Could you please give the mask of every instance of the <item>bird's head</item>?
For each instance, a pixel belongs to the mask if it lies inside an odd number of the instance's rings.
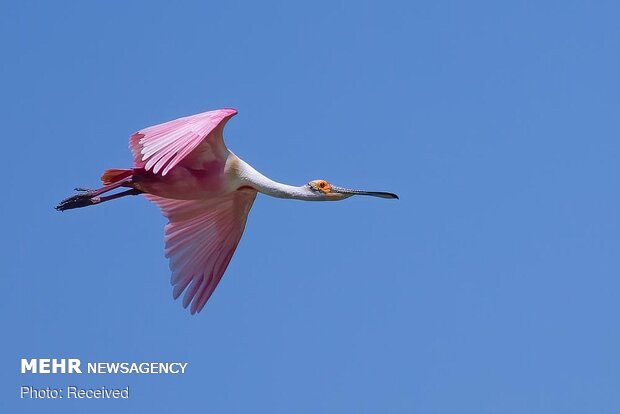
[[[319,199],[327,201],[337,201],[356,195],[368,195],[382,198],[395,199],[399,198],[396,194],[385,192],[368,191],[356,190],[335,186],[324,180],[319,179],[311,181],[306,185],[307,189],[315,195]]]

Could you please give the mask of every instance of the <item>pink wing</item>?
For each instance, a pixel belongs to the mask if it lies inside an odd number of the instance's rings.
[[[165,228],[165,255],[170,259],[171,281],[173,288],[173,296],[176,300],[184,290],[183,306],[187,307],[191,302],[191,313],[200,312],[213,292],[223,275],[232,257],[244,230],[248,214],[256,196],[256,190],[244,189],[214,199],[206,200],[173,200],[145,194],[147,198],[157,204],[169,221]]]
[[[134,156],[135,167],[151,170],[156,174],[161,171],[164,176],[175,166],[183,161],[197,167],[214,159],[225,159],[227,152],[222,133],[224,126],[228,120],[238,112],[234,109],[220,109],[181,118],[146,128],[133,134],[130,139],[130,148]]]

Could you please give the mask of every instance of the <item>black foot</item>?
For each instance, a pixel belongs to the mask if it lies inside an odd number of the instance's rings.
[[[93,196],[92,192],[89,190],[77,190],[85,193],[72,196],[61,201],[55,208],[56,210],[61,211],[89,206],[99,203],[101,201],[100,197]]]

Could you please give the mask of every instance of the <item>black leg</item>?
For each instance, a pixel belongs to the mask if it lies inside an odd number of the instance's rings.
[[[135,189],[130,189],[108,196],[99,196],[103,191],[98,190],[94,191],[86,191],[81,194],[77,194],[62,201],[55,207],[57,211],[62,211],[89,206],[126,196],[142,194],[142,191]],[[110,188],[106,191],[112,190]]]

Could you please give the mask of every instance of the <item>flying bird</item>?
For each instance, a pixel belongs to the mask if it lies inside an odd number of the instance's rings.
[[[229,150],[223,141],[223,129],[228,120],[238,112],[234,109],[220,109],[181,118],[140,130],[130,137],[129,146],[133,154],[134,164],[130,169],[107,169],[101,177],[104,186],[96,190],[75,188],[78,193],[60,202],[55,208],[60,211],[95,205],[125,196],[142,194],[158,206],[169,221],[165,228],[165,256],[169,259],[174,300],[184,292],[183,306],[194,314],[202,310],[222,277],[242,236],[248,215],[258,192],[274,197],[312,201],[339,201],[355,195],[366,195],[397,200],[396,193],[354,190],[336,186],[324,180],[314,180],[302,186],[292,186],[273,181],[260,173]],[[104,197],[112,190],[128,188]]]

